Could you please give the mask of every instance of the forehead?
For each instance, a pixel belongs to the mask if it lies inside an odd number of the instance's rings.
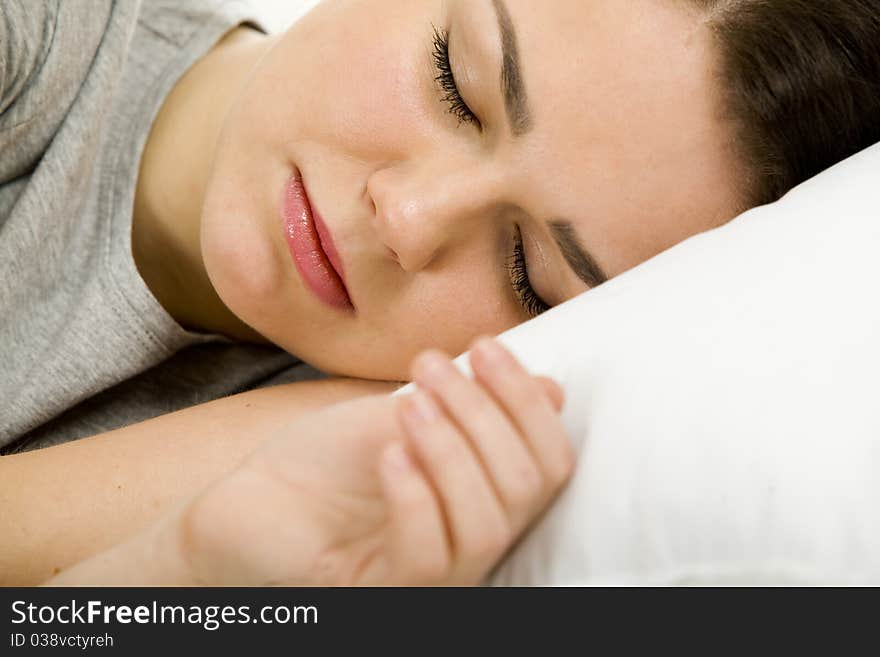
[[[534,128],[523,150],[522,171],[540,187],[543,205],[572,220],[613,276],[693,234],[731,219],[736,201],[733,169],[726,128],[720,120],[713,51],[709,34],[695,13],[688,13],[677,0],[560,0],[538,3],[527,0],[505,0],[517,32],[523,73],[534,117]]]

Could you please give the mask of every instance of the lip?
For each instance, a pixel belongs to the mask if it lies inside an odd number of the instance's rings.
[[[284,233],[293,261],[303,280],[316,296],[327,305],[336,309],[353,310],[353,304],[345,284],[342,262],[327,226],[311,204],[300,172],[296,169],[286,183],[282,213]]]

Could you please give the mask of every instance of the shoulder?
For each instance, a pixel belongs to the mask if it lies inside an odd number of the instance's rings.
[[[113,5],[112,0],[92,0],[85,2],[54,0],[4,0],[0,5],[0,97],[0,110],[3,114],[20,97],[32,91],[41,77],[52,74],[72,77],[78,72],[80,78],[91,61],[104,34]]]
[[[0,149],[16,155],[0,164],[0,182],[22,175],[46,147],[77,96],[93,64],[115,9],[112,0],[71,1],[67,0],[1,0],[0,5]],[[117,4],[122,7],[130,5],[126,12],[136,11],[137,2],[133,0]]]
[[[59,8],[58,1],[28,2],[24,0],[6,0],[0,4],[0,114],[4,114],[10,105],[26,86],[45,58],[50,46],[54,32]]]

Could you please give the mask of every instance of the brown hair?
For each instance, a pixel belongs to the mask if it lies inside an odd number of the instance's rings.
[[[747,173],[746,203],[748,207],[775,201],[796,185],[880,140],[880,0],[690,0],[701,12],[714,37],[720,57],[720,81],[725,116],[734,122],[737,150]]]

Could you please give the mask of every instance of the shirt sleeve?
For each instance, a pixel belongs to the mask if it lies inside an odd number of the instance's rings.
[[[46,59],[53,37],[58,8],[58,0],[3,0],[0,4],[0,115],[6,115],[9,108],[22,93],[39,69],[42,62]]]
[[[0,185],[28,174],[36,165],[49,145],[86,79],[105,32],[113,0],[0,0],[0,153]]]

